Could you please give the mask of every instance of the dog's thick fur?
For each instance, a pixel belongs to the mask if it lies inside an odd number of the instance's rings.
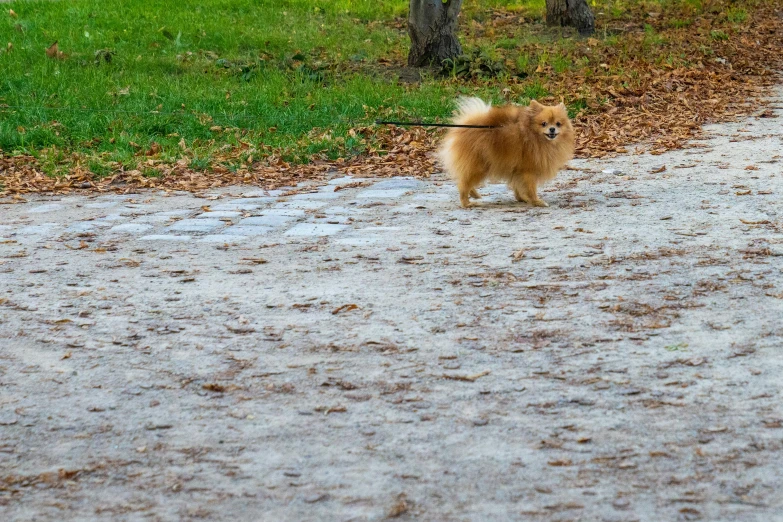
[[[537,194],[538,185],[555,177],[558,172],[574,155],[574,132],[564,105],[545,106],[533,100],[528,107],[512,105],[493,107],[477,98],[463,98],[458,101],[459,108],[453,122],[462,125],[482,125],[498,127],[485,129],[465,128],[453,128],[449,130],[439,152],[440,158],[446,170],[456,181],[462,207],[471,207],[470,198],[480,198],[477,189],[487,181],[506,182],[513,191],[517,200],[537,206],[548,206]]]

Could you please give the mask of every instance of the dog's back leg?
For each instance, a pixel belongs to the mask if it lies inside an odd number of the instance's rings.
[[[483,177],[481,174],[466,172],[457,181],[457,186],[460,196],[460,203],[463,208],[467,208],[476,205],[470,201],[470,197],[481,198],[476,188],[481,182]]]

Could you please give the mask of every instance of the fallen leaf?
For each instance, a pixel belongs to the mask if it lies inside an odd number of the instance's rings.
[[[397,498],[395,502],[390,509],[388,513],[388,518],[396,518],[401,516],[407,513],[410,508],[406,500],[406,495],[402,492]]]
[[[58,41],[55,41],[51,46],[46,49],[46,54],[49,58],[56,59],[65,59],[66,55],[60,51],[58,45]]]
[[[137,267],[141,265],[141,261],[135,260],[137,259],[127,258],[120,258],[116,261],[120,263],[121,263],[128,267]]]
[[[649,172],[655,174],[658,173],[665,172],[667,169],[666,165],[664,165],[659,168],[658,168],[651,171]]]
[[[145,152],[146,157],[147,156],[152,156],[156,155],[160,153],[162,149],[160,145],[156,142],[153,142],[150,147],[150,149]]]
[[[397,262],[404,264],[427,264],[427,263],[422,256],[404,256]]]
[[[257,265],[269,263],[266,259],[262,258],[242,258],[241,261],[246,261],[251,264]]]
[[[331,312],[333,316],[334,315],[344,312],[351,311],[359,308],[359,306],[355,304],[347,304],[339,307],[335,309]]]
[[[457,375],[443,374],[442,377],[448,379],[452,380],[456,380],[470,382],[474,382],[480,378],[487,375],[491,373],[488,369],[473,375]]]
[[[346,412],[347,408],[344,406],[335,406],[329,408],[325,410],[324,415],[327,415],[331,413],[337,413]]]
[[[353,182],[345,184],[335,186],[334,191],[335,192],[336,192],[347,189],[363,187],[369,185],[369,183],[367,182],[363,182],[359,181],[361,182]]]
[[[253,327],[245,326],[226,325],[227,329],[233,333],[240,334],[246,334],[253,333],[256,331]]]

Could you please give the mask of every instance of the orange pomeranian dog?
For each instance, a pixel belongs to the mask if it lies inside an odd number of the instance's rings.
[[[487,181],[506,182],[518,201],[544,207],[548,206],[537,194],[538,185],[555,177],[558,172],[574,155],[574,133],[564,105],[545,106],[533,100],[527,108],[514,105],[494,107],[477,98],[463,98],[458,101],[459,108],[453,122],[460,125],[490,126],[494,128],[454,128],[449,130],[440,149],[440,158],[446,170],[456,180],[462,207],[472,206],[470,198],[480,198],[477,189]]]

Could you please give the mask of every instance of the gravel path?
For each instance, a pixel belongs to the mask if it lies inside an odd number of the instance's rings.
[[[783,282],[782,144],[781,118],[752,118],[742,123],[709,127],[708,137],[686,150],[659,155],[632,155],[604,161],[577,161],[541,194],[551,208],[530,208],[516,203],[504,187],[488,187],[482,208],[460,210],[454,186],[444,181],[337,179],[313,192],[288,197],[239,186],[207,198],[176,194],[33,197],[26,204],[0,205],[0,520],[379,520],[396,515],[401,520],[780,520],[783,507],[783,410],[780,400]]]

